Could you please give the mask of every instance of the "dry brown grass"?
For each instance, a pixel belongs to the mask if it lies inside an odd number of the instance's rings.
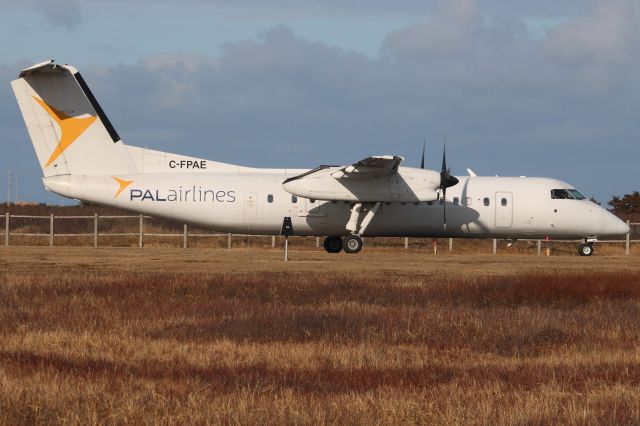
[[[292,251],[292,262],[282,263],[279,252],[252,250],[105,249],[0,247],[0,423],[271,424],[637,424],[640,420],[640,264],[632,258],[606,257],[581,258],[520,256],[427,256],[419,253],[376,250],[356,256]]]

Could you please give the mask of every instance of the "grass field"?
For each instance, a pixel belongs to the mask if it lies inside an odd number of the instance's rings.
[[[291,262],[283,263],[280,250],[136,249],[49,247],[0,247],[0,423],[237,424],[640,424],[640,264],[635,257],[541,257],[526,255],[457,255],[435,256],[413,251],[375,249],[355,255],[331,255],[309,250],[291,251]]]

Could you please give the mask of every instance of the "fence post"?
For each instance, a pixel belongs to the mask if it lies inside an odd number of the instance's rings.
[[[453,250],[453,238],[449,238],[449,252],[452,252]]]
[[[493,253],[494,255],[497,254],[497,239],[493,239]]]
[[[274,248],[275,248],[275,242],[276,240],[275,235],[272,235],[271,240],[271,247]]]
[[[143,225],[144,227],[143,220],[143,215],[139,215],[139,248],[142,248],[143,246]]]
[[[630,231],[630,232],[626,234],[626,249],[625,253],[627,256],[630,255],[630,244],[631,228]],[[627,220],[626,222],[628,227],[630,227],[630,220]]]
[[[404,248],[407,249],[408,249],[409,245],[408,237],[405,237],[404,240]]]
[[[537,242],[537,255],[540,256],[541,256],[542,248],[542,242],[543,241],[539,240]]]
[[[9,246],[9,237],[10,233],[9,229],[10,223],[10,213],[7,212],[5,215],[5,246]]]
[[[228,233],[227,236],[228,236],[227,247],[229,249],[231,249],[232,239],[232,233]]]
[[[51,247],[54,246],[54,214],[50,214],[50,233],[49,244]]]
[[[284,257],[284,261],[287,262],[288,262],[289,258],[288,260],[288,235],[285,235],[285,244]]]
[[[96,212],[94,215],[94,239],[93,244],[94,248],[97,248],[98,246],[98,215]]]
[[[188,248],[188,225],[185,223],[183,226],[183,247],[184,249]]]

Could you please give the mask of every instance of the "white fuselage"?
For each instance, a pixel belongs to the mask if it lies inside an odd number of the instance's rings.
[[[545,178],[461,177],[449,176],[444,150],[441,171],[400,166],[403,157],[388,155],[369,156],[347,166],[321,166],[312,170],[256,169],[127,145],[122,140],[76,68],[49,60],[24,69],[11,84],[41,167],[46,188],[63,196],[234,233],[259,234],[278,234],[283,229],[296,235],[325,236],[326,251],[357,253],[363,247],[360,235],[377,236],[535,238],[593,239],[597,237],[629,233],[629,227],[609,212],[587,199],[564,182]],[[581,255],[590,255],[592,251],[587,241],[581,245]]]
[[[66,175],[45,178],[44,183],[48,189],[63,196],[202,226],[225,232],[253,234],[280,234],[284,217],[291,217],[294,235],[347,235],[346,225],[350,217],[351,203],[342,201],[322,201],[294,196],[283,189],[282,182],[305,171],[299,170],[243,169],[236,171],[194,171],[108,176],[88,176]],[[446,202],[447,226],[443,228],[443,201],[423,202],[384,202],[363,235],[370,236],[534,238],[571,239],[623,234],[629,231],[627,225],[603,208],[588,200],[552,199],[550,190],[559,188],[570,189],[570,185],[557,180],[545,178],[460,176],[458,184],[448,189]],[[123,189],[114,177],[129,182]]]

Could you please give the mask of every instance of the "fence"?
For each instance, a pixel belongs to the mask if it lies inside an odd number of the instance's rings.
[[[145,237],[182,238],[182,247],[186,249],[189,245],[189,238],[216,237],[226,237],[228,250],[232,248],[233,236],[242,237],[271,238],[271,247],[276,247],[276,236],[221,233],[190,232],[187,224],[182,224],[182,233],[152,232],[145,232],[145,220],[154,218],[142,215],[101,215],[95,214],[91,216],[64,216],[51,214],[46,216],[40,215],[16,215],[5,212],[4,229],[4,240],[5,246],[10,246],[11,236],[22,237],[47,237],[49,246],[55,246],[55,237],[91,237],[93,247],[98,247],[100,237],[137,237],[137,245],[141,248],[145,246]],[[122,220],[124,219],[136,219],[138,223],[136,232],[100,232],[100,220]],[[24,231],[16,232],[11,231],[12,219],[26,219],[40,221],[48,222],[48,232],[28,232]],[[67,232],[55,233],[56,221],[67,221],[69,220],[87,220],[92,221],[92,232]],[[618,240],[600,240],[601,243],[625,244],[625,255],[631,255],[631,244],[640,243],[639,239],[631,239],[634,227],[639,227],[640,223],[627,222],[632,228],[632,232],[626,235],[624,239]],[[548,243],[541,240],[523,239],[523,241],[535,242],[538,256],[542,254],[543,244]],[[492,239],[492,253],[496,254],[498,250],[498,239]],[[454,238],[448,238],[448,251],[453,251],[454,245]],[[315,238],[315,247],[320,247],[320,237],[294,237],[298,238]],[[405,249],[409,249],[409,237],[403,237],[403,245]],[[44,226],[41,224],[35,228],[42,230]],[[436,251],[439,245],[434,245]]]
[[[55,237],[91,237],[93,247],[98,247],[100,237],[136,237],[138,247],[143,248],[145,244],[145,237],[182,238],[182,248],[189,248],[189,238],[216,237],[226,237],[228,250],[232,248],[233,237],[271,238],[271,246],[276,247],[276,235],[258,235],[223,233],[190,232],[187,224],[182,224],[182,233],[154,232],[145,232],[145,226],[146,220],[153,219],[153,217],[141,215],[102,215],[82,216],[76,215],[64,216],[51,214],[47,215],[23,215],[5,213],[4,224],[4,246],[11,246],[12,237],[43,237],[47,238],[49,246],[55,246]],[[136,219],[138,223],[136,232],[100,232],[100,222],[106,220],[121,220],[123,219]],[[90,220],[92,224],[92,232],[55,232],[56,221],[65,221],[68,220]],[[15,219],[25,219],[41,221],[46,224],[47,232],[12,231],[11,225]],[[313,237],[315,241],[315,246],[320,247],[320,237]],[[36,227],[42,229],[43,224]],[[27,227],[28,230],[34,227]]]

